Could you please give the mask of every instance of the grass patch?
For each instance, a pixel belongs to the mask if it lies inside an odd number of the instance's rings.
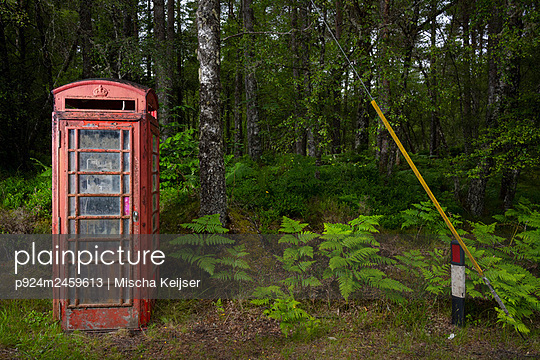
[[[85,340],[85,336],[79,333],[65,334],[59,325],[52,318],[52,305],[50,300],[0,300],[0,358],[54,359],[99,359],[99,354],[92,350],[97,345]]]

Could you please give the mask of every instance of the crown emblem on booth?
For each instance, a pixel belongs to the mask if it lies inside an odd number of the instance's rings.
[[[93,90],[93,95],[96,96],[104,97],[108,95],[108,90],[101,85],[100,85]]]

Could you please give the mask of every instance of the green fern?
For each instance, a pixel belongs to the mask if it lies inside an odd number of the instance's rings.
[[[297,328],[304,328],[310,336],[317,328],[320,321],[308,313],[300,307],[301,303],[294,298],[293,292],[294,286],[290,285],[288,290],[288,294],[284,293],[279,287],[273,286],[262,288],[257,288],[253,295],[260,298],[251,301],[251,303],[260,306],[270,306],[263,313],[270,318],[277,320],[284,336],[288,337],[291,329]]]
[[[241,282],[250,282],[254,280],[245,272],[251,268],[248,263],[244,258],[250,254],[245,251],[245,245],[238,245],[231,248],[226,249],[228,255],[216,260],[216,264],[222,269],[215,273],[212,277],[223,281],[230,280]]]
[[[228,229],[224,228],[219,220],[219,213],[212,215],[207,215],[197,219],[194,219],[192,223],[180,224],[185,228],[192,230],[195,234],[183,235],[171,241],[171,245],[177,245],[180,247],[178,251],[171,253],[171,256],[182,259],[192,265],[196,265],[198,268],[211,275],[214,274],[215,268],[219,261],[215,252],[211,249],[224,245],[234,244],[235,241],[226,237],[219,235],[228,232]]]
[[[473,228],[472,232],[485,248],[479,249],[470,244],[469,248],[483,269],[485,274],[509,311],[509,317],[502,310],[497,309],[499,321],[514,328],[522,333],[528,333],[530,328],[524,323],[540,310],[540,279],[529,270],[535,268],[540,260],[538,256],[540,236],[539,230],[540,224],[540,215],[529,202],[523,201],[513,209],[506,212],[504,217],[497,216],[498,220],[514,226],[514,237],[508,241],[494,235],[495,227],[472,223]],[[473,286],[468,286],[467,291],[470,297],[481,296],[488,291],[479,276],[474,272],[468,270],[467,275]]]
[[[279,231],[284,234],[277,243],[290,245],[284,251],[282,256],[276,256],[276,259],[281,262],[284,270],[293,275],[282,281],[288,287],[298,288],[315,287],[321,285],[321,282],[312,274],[310,270],[315,261],[313,260],[314,254],[314,248],[308,244],[319,236],[317,234],[303,230],[308,224],[303,224],[298,221],[290,219],[284,216]]]
[[[304,224],[292,219],[288,218],[285,216],[283,216],[281,226],[279,230],[279,232],[280,232],[288,234],[297,234],[302,232],[303,230],[308,224]]]
[[[412,204],[413,208],[402,211],[401,216],[403,220],[402,225],[402,229],[414,227],[418,229],[417,237],[422,232],[427,235],[434,235],[445,243],[449,243],[451,239],[451,234],[434,205],[430,202],[421,202],[418,204]],[[465,235],[464,231],[459,228],[462,223],[459,215],[452,214],[449,219],[460,235]],[[446,212],[446,207],[442,210]]]
[[[200,233],[220,234],[227,233],[229,230],[223,227],[219,219],[219,214],[214,214],[212,215],[206,215],[192,221],[192,223],[185,223],[180,225],[183,227],[191,230],[195,233],[202,234]]]
[[[515,236],[511,241],[511,247],[503,249],[507,254],[519,261],[526,261],[528,266],[535,267],[540,261],[540,213],[537,206],[533,205],[526,199],[520,199],[519,203],[516,207],[505,212],[504,216],[499,216],[495,218],[501,222],[513,226],[514,230]]]
[[[419,250],[412,250],[396,256],[398,263],[396,267],[404,272],[408,276],[411,283],[415,284],[417,293],[422,294],[430,294],[435,296],[439,296],[443,295],[448,296],[450,293],[450,266],[448,262],[448,254],[442,249],[435,249],[427,253],[427,257],[421,254]]]
[[[378,217],[361,216],[346,224],[325,224],[325,230],[322,237],[323,242],[319,246],[319,250],[328,260],[328,266],[323,274],[323,279],[333,278],[337,280],[340,293],[347,302],[351,294],[365,286],[380,289],[391,299],[401,299],[401,292],[410,291],[410,289],[397,281],[387,278],[385,273],[376,267],[383,264],[392,264],[393,261],[378,254],[380,245],[373,237],[372,233],[377,232]]]

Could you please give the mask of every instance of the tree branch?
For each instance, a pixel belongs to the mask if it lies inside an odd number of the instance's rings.
[[[286,32],[261,31],[247,32],[243,32],[228,36],[220,40],[224,42],[232,38],[240,37],[246,35],[280,35],[278,36],[286,35],[290,35],[294,32],[299,31],[305,31],[309,30],[312,26],[312,24],[310,24],[310,26],[306,28],[302,29],[291,29],[290,31]]]

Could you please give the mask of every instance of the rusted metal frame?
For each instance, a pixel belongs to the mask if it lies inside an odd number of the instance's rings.
[[[98,220],[102,219],[106,220],[113,219],[122,219],[127,218],[127,216],[119,215],[82,215],[75,218],[70,218],[70,220],[79,220],[77,219],[84,220]],[[80,234],[69,234],[72,235],[82,235]],[[91,235],[89,234],[82,234],[85,235]],[[117,235],[121,235],[123,234],[119,234]]]
[[[129,154],[129,167],[128,172],[124,172],[124,158],[123,154],[121,157],[122,181],[122,189],[125,194],[124,184],[123,181],[123,176],[129,175],[129,192],[127,196],[129,199],[129,209],[127,214],[124,213],[124,209],[122,209],[122,214],[128,218],[129,222],[127,232],[129,234],[132,227],[132,216],[131,216],[133,212],[132,208],[134,204],[133,193],[133,184],[134,178],[132,169],[134,160],[134,156],[133,148],[134,150],[133,135],[133,126],[129,126],[127,130],[127,134],[129,137],[129,149],[123,149],[123,151],[127,151]],[[124,138],[125,134],[123,130],[121,133],[121,140],[122,148],[124,148],[125,140]],[[124,222],[122,221],[122,225],[121,233],[126,235],[126,229],[124,229]],[[121,197],[123,198],[126,196],[124,195]]]
[[[155,155],[156,157],[156,169],[152,168],[151,176],[152,192],[152,207],[153,205],[153,199],[155,195],[157,195],[156,208],[152,208],[152,217],[156,216],[156,220],[155,229],[153,223],[152,233],[155,234],[159,232],[159,216],[160,200],[159,191],[160,187],[159,170],[159,149],[160,141],[158,131],[156,126],[153,123],[151,128],[152,140],[152,162]],[[154,185],[154,174],[156,177],[156,182]],[[156,142],[156,147],[154,147],[154,139]],[[153,188],[155,184],[155,189]]]
[[[127,303],[98,303],[94,304],[90,303],[89,304],[83,303],[76,306],[74,305],[69,304],[66,306],[70,309],[92,308],[101,308],[122,307],[132,307],[133,303],[131,301]]]
[[[143,116],[143,114],[134,112],[127,113],[120,110],[116,110],[116,113],[114,110],[105,112],[100,110],[75,110],[73,111],[58,111],[56,112],[58,120],[73,120],[84,121],[88,120],[105,121],[130,121],[128,122],[139,121]]]
[[[81,235],[77,234],[73,234],[76,236],[71,236],[68,238],[68,242],[78,241],[81,242],[90,242],[94,241],[107,242],[114,242],[129,241],[133,241],[129,238],[127,238],[123,236],[119,235],[118,234],[119,237],[107,236],[99,237],[90,237],[91,234],[86,234]]]

